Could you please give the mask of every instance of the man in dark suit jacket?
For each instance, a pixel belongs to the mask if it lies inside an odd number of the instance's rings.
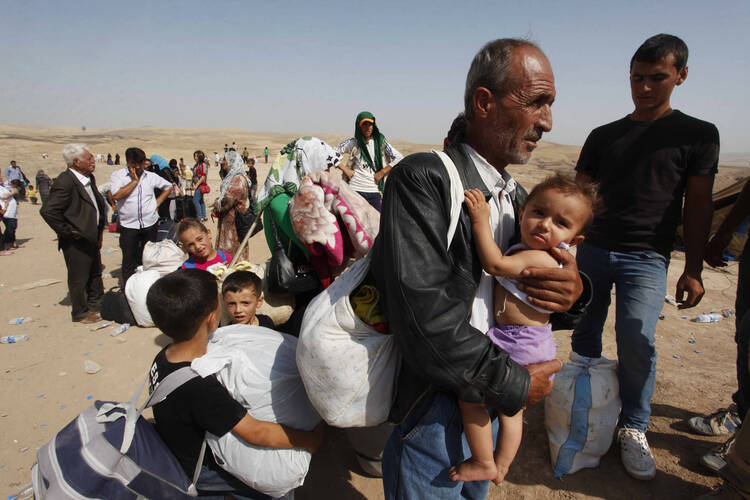
[[[91,323],[102,321],[98,311],[103,294],[102,270],[100,251],[105,220],[105,202],[97,188],[92,174],[95,168],[95,158],[84,144],[68,144],[63,149],[63,155],[68,168],[54,180],[49,195],[40,212],[45,221],[58,235],[59,247],[63,252],[68,273],[68,284],[72,305],[72,317],[74,322]]]

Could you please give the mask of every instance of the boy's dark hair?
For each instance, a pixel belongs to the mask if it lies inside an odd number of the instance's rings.
[[[218,305],[218,298],[216,277],[208,271],[197,269],[180,269],[162,277],[153,284],[148,292],[146,301],[148,310],[156,327],[169,337],[176,342],[186,341],[193,338],[201,324],[211,312],[215,311]]]
[[[591,227],[595,216],[600,210],[600,200],[598,194],[598,185],[593,182],[581,182],[570,176],[558,172],[553,175],[548,177],[536,185],[529,194],[524,203],[524,207],[533,199],[548,190],[554,189],[559,191],[568,196],[575,195],[579,196],[589,201],[591,209],[589,217],[581,230],[581,234],[585,235]]]
[[[667,34],[659,34],[651,37],[644,42],[637,50],[631,59],[630,66],[631,70],[635,61],[650,63],[655,63],[671,54],[674,56],[674,65],[678,71],[682,70],[687,64],[688,58],[688,48],[684,41],[676,36]]]
[[[236,293],[248,289],[252,288],[253,292],[256,297],[260,297],[262,293],[262,280],[254,272],[241,270],[232,273],[227,276],[222,285],[222,295],[228,292]]]
[[[179,239],[182,233],[183,233],[189,229],[197,229],[205,233],[208,233],[208,230],[204,224],[200,221],[194,218],[185,218],[178,224],[176,232],[176,237]]]
[[[196,150],[193,156],[195,157],[197,154],[197,160],[199,163],[203,163],[205,160],[205,156],[204,152],[200,150]]]
[[[146,157],[145,153],[142,149],[135,147],[127,148],[125,152],[126,164],[131,162],[137,164],[141,164],[146,161]]]

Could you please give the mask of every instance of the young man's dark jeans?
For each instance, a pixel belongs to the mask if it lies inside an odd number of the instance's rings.
[[[740,258],[735,308],[736,320],[736,327],[735,340],[737,344],[737,371],[738,389],[733,395],[733,400],[737,405],[740,418],[743,418],[750,407],[750,369],[748,357],[750,345],[750,314],[746,314],[750,308],[750,245],[746,244]]]
[[[379,212],[381,212],[382,208],[382,198],[380,192],[361,192],[357,191],[357,193],[361,195],[365,200]]]
[[[6,230],[3,239],[5,245],[10,246],[14,244],[16,240],[17,218],[4,218],[2,220]]]
[[[147,228],[141,229],[132,229],[119,226],[119,230],[120,236],[119,241],[119,245],[122,251],[122,285],[124,286],[130,276],[135,273],[136,267],[142,264],[142,255],[144,247],[147,241],[155,242],[157,237],[157,231],[158,223]]]

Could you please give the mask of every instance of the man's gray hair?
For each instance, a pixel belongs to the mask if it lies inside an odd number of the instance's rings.
[[[509,66],[512,59],[513,49],[520,47],[529,46],[541,51],[538,46],[529,40],[509,38],[505,38],[488,42],[474,57],[467,75],[464,100],[466,119],[470,121],[474,118],[473,95],[477,88],[484,87],[492,91],[496,96],[501,97],[507,93],[508,89]]]
[[[86,144],[78,143],[69,143],[62,148],[62,154],[65,162],[68,167],[72,166],[75,159],[81,159],[86,151],[90,151]]]

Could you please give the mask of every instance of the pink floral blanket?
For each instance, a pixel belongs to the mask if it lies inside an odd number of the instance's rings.
[[[379,230],[380,215],[362,196],[357,193],[339,176],[326,171],[315,171],[306,176],[302,181],[298,191],[290,202],[290,216],[293,229],[298,239],[311,253],[311,261],[325,286],[330,282],[331,270],[343,264],[346,258],[352,257],[357,258],[363,257],[370,249]]]

